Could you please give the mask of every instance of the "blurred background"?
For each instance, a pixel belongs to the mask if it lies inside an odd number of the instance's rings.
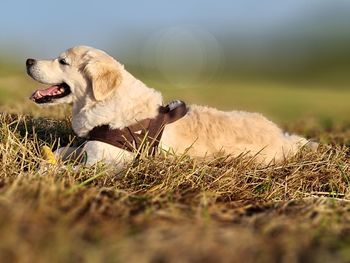
[[[40,110],[26,98],[39,85],[26,76],[24,64],[26,58],[53,58],[69,47],[82,44],[92,46],[106,51],[122,62],[129,71],[150,86],[162,91],[166,101],[173,99],[182,99],[188,102],[210,105],[226,110],[232,109],[239,110],[258,111],[283,124],[303,119],[316,120],[325,123],[342,123],[350,121],[350,2],[334,0],[295,0],[275,1],[269,0],[173,1],[78,1],[5,1],[1,3],[0,30],[0,96],[1,110],[12,111],[41,115],[57,114],[62,109]]]

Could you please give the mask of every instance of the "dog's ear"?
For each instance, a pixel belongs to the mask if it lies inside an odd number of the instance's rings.
[[[101,61],[91,61],[85,66],[84,71],[91,82],[93,94],[96,100],[100,101],[106,99],[117,87],[121,82],[121,74],[118,66],[113,63],[108,63]]]

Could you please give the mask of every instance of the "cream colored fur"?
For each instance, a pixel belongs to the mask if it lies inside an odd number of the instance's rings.
[[[148,87],[129,73],[121,64],[102,51],[87,46],[79,46],[70,49],[60,55],[58,59],[37,61],[29,74],[37,81],[50,85],[65,82],[70,86],[72,93],[66,97],[54,100],[53,104],[64,103],[72,103],[72,126],[77,135],[85,137],[91,129],[99,125],[107,124],[112,128],[123,128],[145,118],[154,118],[157,114],[158,108],[163,102],[161,94],[153,89]],[[194,105],[190,105],[188,114],[180,120],[166,126],[161,141],[161,149],[174,151],[177,155],[185,152],[194,157],[208,157],[219,154],[230,154],[234,156],[245,154],[256,157],[257,161],[264,163],[275,161],[280,161],[287,157],[294,155],[302,146],[308,143],[306,139],[293,135],[287,135],[273,123],[260,114],[237,111],[225,112],[213,108]],[[85,144],[82,150],[87,151],[89,165],[100,161],[123,164],[132,160],[134,154],[101,142],[91,141]],[[69,65],[60,65],[59,61],[63,57]],[[60,149],[56,154],[61,155],[64,149]]]

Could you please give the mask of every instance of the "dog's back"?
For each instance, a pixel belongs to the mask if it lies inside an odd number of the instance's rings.
[[[307,140],[298,136],[284,134],[280,128],[260,114],[237,111],[225,112],[207,107],[191,105],[188,114],[180,120],[172,124],[166,126],[162,139],[162,146],[164,149],[171,148],[177,153],[188,152],[191,156],[200,157],[214,155],[218,153],[231,154],[235,156],[245,153],[251,156],[258,154],[256,158],[260,161],[267,163],[273,160],[278,161],[282,160],[286,157],[295,154],[301,147],[307,143]]]

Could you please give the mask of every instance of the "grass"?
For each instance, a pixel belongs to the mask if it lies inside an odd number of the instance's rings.
[[[54,165],[45,170],[39,169],[39,164],[43,161],[40,151],[41,145],[48,145],[54,149],[60,144],[80,144],[83,140],[75,137],[70,127],[69,109],[60,107],[38,109],[26,98],[37,84],[8,71],[0,80],[1,93],[0,120],[0,262],[242,262],[350,262],[350,256],[350,155],[349,90],[328,90],[324,88],[288,87],[270,83],[263,84],[263,91],[258,84],[223,83],[219,92],[209,83],[200,88],[177,89],[165,83],[145,80],[152,86],[162,89],[167,99],[178,98],[199,103],[205,103],[223,108],[249,109],[264,112],[276,119],[288,130],[320,141],[322,145],[317,152],[304,150],[298,155],[282,164],[264,167],[257,165],[250,159],[243,156],[232,159],[221,157],[213,160],[199,161],[183,156],[160,155],[154,158],[143,157],[138,164],[131,165],[119,173],[101,165],[77,170],[70,167],[63,169]]]
[[[99,166],[77,170],[52,166],[46,171],[39,171],[38,164],[42,162],[39,147],[44,144],[57,147],[56,139],[60,137],[62,145],[71,141],[75,144],[82,143],[74,137],[67,120],[60,121],[44,118],[1,114],[0,167],[0,262],[77,262],[234,262],[244,260],[248,262],[296,262],[300,261],[321,262],[327,261],[346,262],[350,260],[350,240],[348,236],[350,219],[350,176],[349,147],[339,145],[349,138],[349,134],[335,130],[323,134],[323,140],[334,147],[324,146],[316,152],[305,151],[280,165],[261,167],[244,157],[227,160],[223,157],[208,161],[198,161],[185,156],[171,156],[161,155],[154,158],[144,158],[136,165],[130,166],[124,171],[117,173],[107,167]],[[321,131],[321,127],[313,127],[314,131]],[[298,131],[306,126],[291,128]]]

